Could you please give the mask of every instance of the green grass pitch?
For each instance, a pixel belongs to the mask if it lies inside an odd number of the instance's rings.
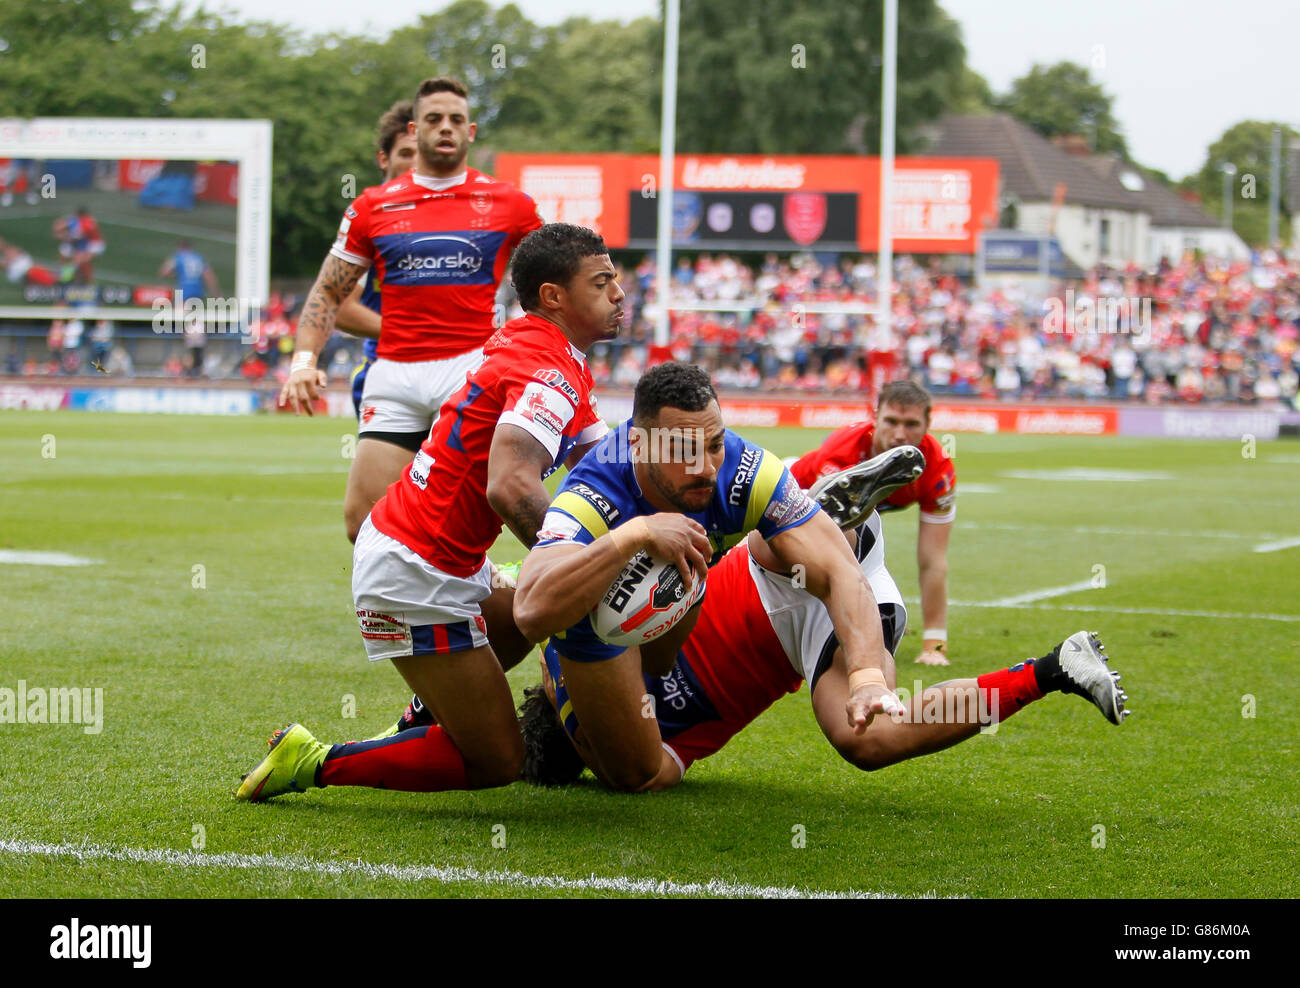
[[[248,806],[232,799],[239,775],[261,758],[269,731],[295,719],[330,741],[368,736],[396,717],[408,695],[391,666],[365,662],[349,600],[350,553],[340,516],[349,421],[281,417],[213,418],[9,412],[0,417],[0,550],[58,552],[100,561],[82,568],[0,563],[0,687],[103,687],[103,732],[66,724],[0,724],[0,894],[7,896],[381,896],[614,895],[712,882],[729,894],[785,888],[911,896],[1293,896],[1299,875],[1298,547],[1255,553],[1255,546],[1299,536],[1296,444],[957,435],[960,505],[951,551],[951,675],[973,676],[1042,652],[1078,628],[1100,629],[1137,713],[1118,729],[1080,698],[1053,695],[957,748],[867,775],[839,760],[815,726],[806,689],[783,700],[671,792],[640,797],[607,793],[591,781],[554,792],[523,787],[429,795],[335,788]],[[908,599],[915,599],[915,511],[886,517],[890,567]],[[815,445],[822,432],[754,429],[747,434],[784,456]],[[900,650],[900,682],[935,682],[949,674],[913,665],[920,607],[912,607],[913,628]],[[1103,576],[1106,585],[1010,604],[1006,601]],[[531,659],[509,676],[516,693],[538,677]],[[505,537],[493,554],[517,559],[519,546]],[[1101,473],[1054,476],[1073,467]]]

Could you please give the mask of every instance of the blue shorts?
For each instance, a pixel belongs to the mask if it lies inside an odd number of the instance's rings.
[[[360,420],[361,404],[366,376],[373,361],[367,357],[354,369],[351,379],[353,404],[356,416]]]

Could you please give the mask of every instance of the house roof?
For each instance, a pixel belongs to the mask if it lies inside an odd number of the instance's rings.
[[[939,156],[991,157],[999,160],[1003,191],[1024,201],[1051,201],[1057,183],[1066,183],[1065,202],[1097,208],[1146,211],[1146,207],[1113,176],[1102,174],[1088,165],[1086,158],[1072,155],[1062,150],[1024,124],[1005,114],[948,116],[938,122],[936,139],[927,152]]]
[[[1150,216],[1152,226],[1168,228],[1222,228],[1221,221],[1207,213],[1195,204],[1183,198],[1150,173],[1114,154],[1097,154],[1086,158],[1088,164],[1099,174],[1108,176],[1119,182]],[[1140,179],[1141,188],[1130,188],[1121,176]]]

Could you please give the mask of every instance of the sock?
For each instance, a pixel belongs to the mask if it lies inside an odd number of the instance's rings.
[[[439,726],[410,729],[380,740],[352,742],[333,746],[316,774],[320,786],[338,785],[361,786],[401,791],[425,792],[467,789],[467,779],[463,757],[452,741]]]
[[[1000,723],[1029,703],[1042,697],[1044,693],[1038,682],[1034,658],[1001,671],[978,676],[976,682],[986,704],[991,708],[992,704],[989,690],[997,689],[997,718]]]

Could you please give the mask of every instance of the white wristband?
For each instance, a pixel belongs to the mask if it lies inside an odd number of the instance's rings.
[[[311,351],[298,351],[294,353],[291,363],[291,373],[304,369],[313,369],[316,359],[315,354]]]
[[[946,629],[926,629],[923,633],[923,640],[937,640],[947,642],[947,634]]]

